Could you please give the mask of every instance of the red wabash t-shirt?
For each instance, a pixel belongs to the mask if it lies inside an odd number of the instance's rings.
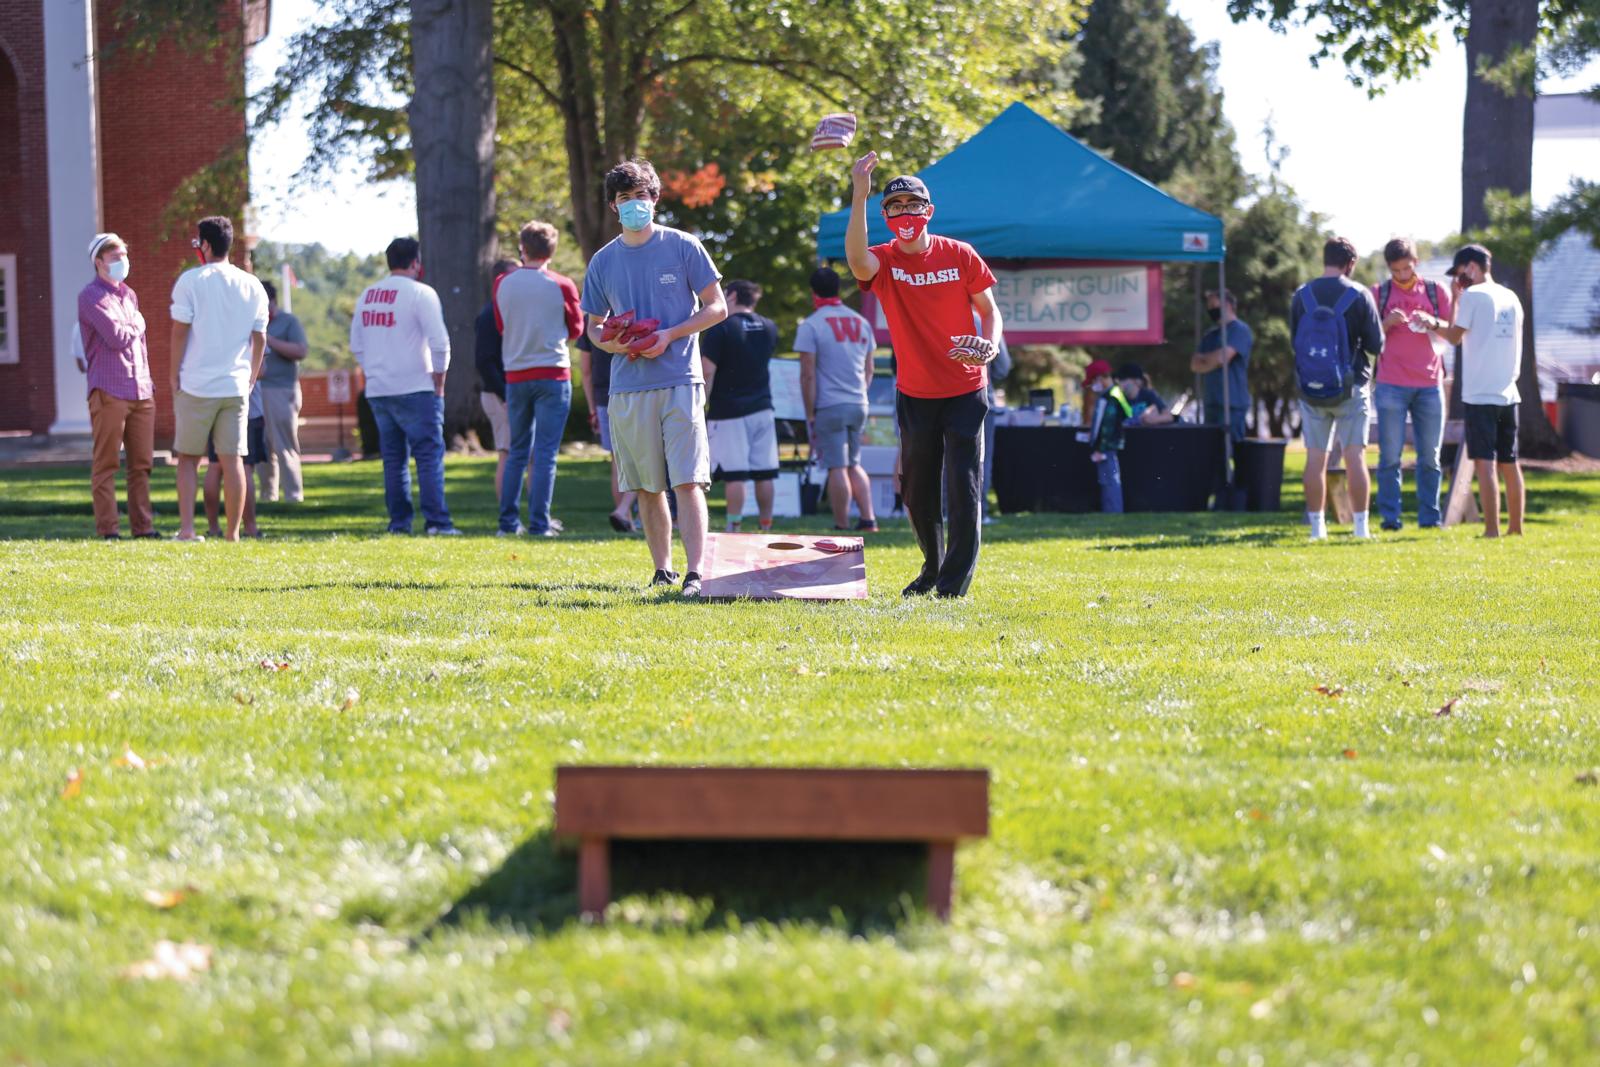
[[[872,280],[858,283],[860,289],[872,292],[884,310],[896,359],[897,388],[908,396],[933,399],[961,396],[986,387],[988,368],[960,363],[948,357],[952,337],[973,334],[975,329],[971,297],[993,286],[996,278],[974,248],[965,242],[930,234],[930,248],[922,254],[905,254],[896,241],[871,247],[881,267]]]

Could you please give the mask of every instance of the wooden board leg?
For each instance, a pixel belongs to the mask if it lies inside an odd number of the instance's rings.
[[[610,898],[609,855],[609,839],[598,837],[585,837],[580,841],[578,861],[578,892],[580,913],[585,917],[597,920],[602,919]]]
[[[942,921],[948,921],[953,897],[955,841],[933,841],[928,843],[926,905]]]
[[[1457,458],[1450,480],[1442,524],[1446,527],[1478,521],[1481,517],[1476,495],[1473,491],[1473,481],[1474,465],[1467,455],[1466,445],[1462,443],[1457,449]]]

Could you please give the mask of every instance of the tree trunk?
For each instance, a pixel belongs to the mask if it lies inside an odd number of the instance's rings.
[[[1462,179],[1462,230],[1468,231],[1485,227],[1489,221],[1484,201],[1489,190],[1503,189],[1517,196],[1528,195],[1531,185],[1534,112],[1533,86],[1509,96],[1477,73],[1480,61],[1494,65],[1503,62],[1508,54],[1534,48],[1538,27],[1538,0],[1471,0],[1466,44],[1468,81],[1464,113]],[[1565,450],[1545,412],[1539,387],[1534,339],[1534,299],[1531,264],[1495,259],[1493,270],[1496,280],[1516,292],[1525,311],[1522,363],[1518,382],[1521,395],[1519,451],[1533,458],[1561,455]],[[1458,349],[1451,403],[1453,415],[1459,403],[1460,354]]]
[[[496,106],[493,82],[493,0],[411,0],[410,36],[415,90],[408,111],[414,157],[419,237],[428,280],[439,292],[453,353],[446,389],[445,439],[464,433],[478,417],[477,376],[473,358],[475,316],[486,296],[497,248],[495,191],[493,185]]]

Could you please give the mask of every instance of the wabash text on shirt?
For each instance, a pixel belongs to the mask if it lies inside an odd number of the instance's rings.
[[[985,262],[968,243],[930,234],[930,246],[924,253],[905,253],[895,241],[871,247],[881,267],[872,280],[857,283],[879,301],[889,327],[897,365],[897,389],[909,396],[921,398],[945,398],[964,395],[987,387],[987,368],[960,363],[948,357],[952,338],[973,332],[972,296],[990,289],[996,280]]]
[[[363,327],[395,327],[395,316],[393,311],[373,310],[363,307],[360,314]],[[392,289],[368,289],[364,304],[384,304],[393,305],[398,295],[397,291]]]

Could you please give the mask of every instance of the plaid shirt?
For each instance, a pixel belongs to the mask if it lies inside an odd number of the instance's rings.
[[[112,397],[125,400],[142,400],[154,397],[149,365],[145,325],[135,292],[125,284],[110,284],[98,276],[79,293],[78,304],[79,325],[87,366],[87,388],[90,393],[97,389]]]

